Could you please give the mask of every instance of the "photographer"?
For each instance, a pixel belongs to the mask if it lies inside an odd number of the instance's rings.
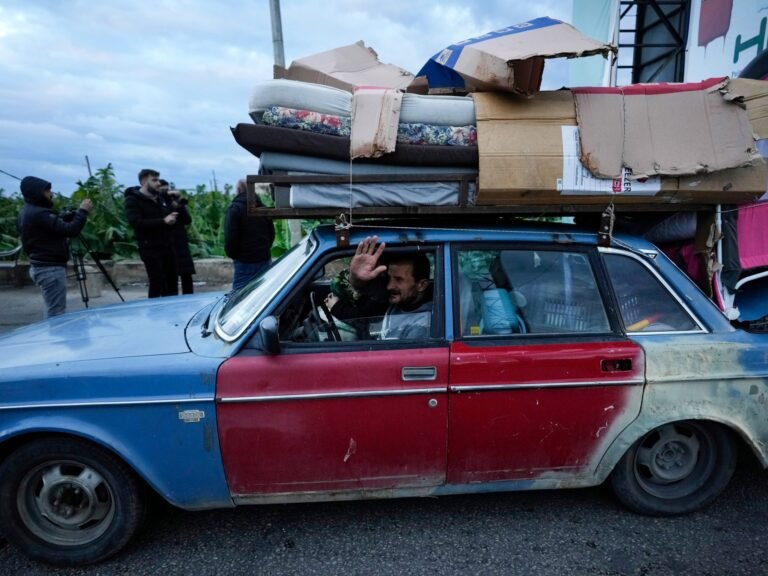
[[[40,287],[46,307],[43,318],[49,318],[66,312],[66,267],[69,255],[66,239],[78,236],[85,224],[93,205],[90,199],[83,200],[77,211],[61,214],[53,210],[53,195],[50,182],[33,176],[28,176],[22,179],[20,187],[24,200],[24,206],[17,220],[23,247],[30,260],[30,276],[34,283]]]
[[[179,213],[166,203],[160,192],[159,172],[151,169],[142,169],[138,175],[140,188],[129,188],[125,190],[124,205],[128,221],[133,228],[140,256],[145,266],[148,278],[148,298],[178,295],[178,285],[175,254],[173,246],[173,232]]]
[[[194,290],[192,277],[196,272],[190,250],[187,231],[186,227],[191,224],[192,220],[187,208],[188,200],[182,196],[179,190],[171,189],[169,184],[165,179],[160,179],[160,193],[165,203],[178,213],[176,224],[173,229],[173,241],[176,258],[177,270],[181,282],[182,294],[192,294]]]

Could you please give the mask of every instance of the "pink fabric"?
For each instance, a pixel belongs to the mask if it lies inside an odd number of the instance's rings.
[[[737,241],[740,264],[743,269],[747,269],[768,266],[768,203],[759,203],[745,206],[739,208],[737,228]]]
[[[683,271],[700,286],[706,286],[707,282],[706,273],[702,265],[702,261],[698,254],[694,243],[689,243],[681,246],[673,246],[661,247],[665,254]]]

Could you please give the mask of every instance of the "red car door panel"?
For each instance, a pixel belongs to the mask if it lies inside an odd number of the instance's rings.
[[[535,478],[547,474],[577,474],[594,467],[604,448],[639,412],[644,372],[644,356],[641,347],[629,341],[559,343],[528,345],[490,345],[454,343],[451,350],[450,409],[448,483],[459,484]]]
[[[431,348],[361,351],[331,351],[322,353],[238,356],[225,362],[219,372],[217,389],[219,432],[225,469],[231,492],[235,495],[434,486],[444,482],[446,465],[448,350],[442,346]]]

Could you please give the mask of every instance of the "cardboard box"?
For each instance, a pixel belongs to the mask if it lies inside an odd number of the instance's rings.
[[[756,159],[752,166],[720,171],[711,174],[676,177],[658,177],[638,180],[628,173],[617,179],[595,178],[580,161],[577,143],[579,133],[576,129],[576,111],[573,96],[570,89],[543,93],[527,100],[510,94],[492,93],[474,93],[478,128],[479,176],[478,205],[604,205],[608,202],[625,205],[741,203],[753,201],[765,192],[768,166],[762,159]],[[605,119],[610,120],[615,111],[605,110]]]
[[[545,58],[586,56],[601,54],[605,56],[616,51],[615,47],[587,37],[570,25],[555,19],[544,17],[511,26],[450,45],[433,56],[416,75],[427,78],[430,93],[470,92],[475,90],[512,92],[525,95],[536,94],[540,87]]]
[[[729,100],[734,100],[745,108],[756,140],[768,139],[768,82],[761,80],[735,78],[730,80],[724,90],[724,97]]]
[[[636,177],[693,175],[749,165],[757,153],[746,109],[727,96],[728,80],[720,78],[697,83],[675,84],[641,84],[615,88],[590,87],[573,89],[581,138],[581,160],[596,177],[618,178],[626,166]]]
[[[401,89],[406,89],[414,80],[413,74],[396,66],[380,62],[375,51],[360,41],[359,42],[293,61],[288,69],[278,66],[274,66],[274,79],[283,78],[331,86],[352,92],[355,86],[371,86]]]

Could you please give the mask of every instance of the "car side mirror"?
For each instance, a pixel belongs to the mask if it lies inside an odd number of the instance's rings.
[[[259,333],[264,351],[270,354],[276,354],[280,352],[280,344],[278,332],[278,322],[276,316],[269,316],[264,318],[259,325]]]

